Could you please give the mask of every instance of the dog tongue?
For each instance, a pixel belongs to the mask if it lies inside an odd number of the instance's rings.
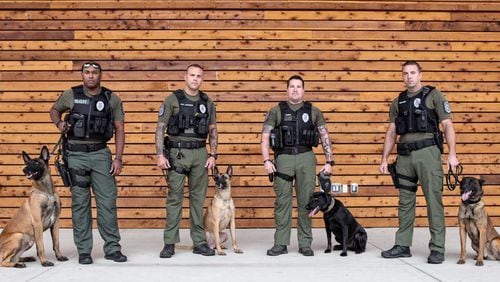
[[[316,207],[316,208],[310,211],[309,216],[309,217],[313,217],[319,210],[319,207]]]
[[[473,191],[466,191],[468,192],[464,192],[461,197],[462,201],[467,201],[469,199],[470,195],[472,192]]]

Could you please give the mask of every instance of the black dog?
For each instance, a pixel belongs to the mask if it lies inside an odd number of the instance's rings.
[[[327,248],[324,253],[330,253],[332,250],[331,235],[332,232],[335,236],[335,240],[341,244],[334,246],[333,250],[342,250],[341,256],[347,256],[347,250],[353,251],[357,254],[365,252],[367,241],[367,234],[363,227],[358,223],[348,209],[343,205],[341,201],[337,200],[327,193],[323,192],[315,192],[310,202],[307,204],[306,209],[310,210],[309,217],[311,217],[321,210],[323,214],[327,236]]]

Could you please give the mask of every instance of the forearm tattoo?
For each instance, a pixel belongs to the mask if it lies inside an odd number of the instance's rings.
[[[218,138],[218,134],[216,124],[212,125],[210,125],[209,132],[209,138],[210,148],[210,152],[216,154],[217,152]]]
[[[158,122],[157,125],[156,133],[155,138],[155,142],[157,155],[159,155],[163,154],[164,144],[164,137],[166,124],[162,122]]]
[[[330,139],[329,134],[325,125],[323,125],[318,127],[318,130],[320,134],[320,138],[325,156],[326,160],[327,161],[331,161],[333,160],[333,156],[331,147],[331,143]]]

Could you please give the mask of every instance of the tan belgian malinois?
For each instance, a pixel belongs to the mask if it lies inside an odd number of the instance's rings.
[[[227,235],[224,231],[229,225],[234,253],[244,253],[237,245],[235,231],[235,208],[233,200],[231,196],[231,188],[232,166],[228,166],[226,173],[221,174],[216,167],[212,169],[213,178],[215,182],[215,195],[207,208],[204,217],[204,224],[208,245],[212,248],[216,248],[218,255],[227,255],[223,251],[224,246],[220,245],[227,240]]]
[[[27,153],[23,151],[22,155],[25,165],[23,171],[27,178],[32,180],[32,190],[30,195],[17,212],[4,228],[0,236],[0,251],[1,265],[8,267],[25,267],[24,262],[36,261],[34,257],[20,257],[24,252],[31,248],[36,242],[37,254],[42,266],[53,266],[54,264],[46,259],[43,237],[43,232],[50,227],[52,237],[53,247],[58,261],[65,261],[69,259],[62,255],[59,248],[59,232],[60,200],[55,191],[54,185],[51,177],[49,163],[49,152],[46,146],[43,146],[39,158],[31,159]]]
[[[457,263],[464,264],[466,259],[466,242],[467,234],[470,238],[472,247],[477,253],[476,262],[476,266],[483,266],[483,258],[496,260],[500,260],[500,237],[487,213],[482,199],[483,193],[483,185],[484,181],[473,177],[464,177],[460,182],[460,188],[461,200],[458,216],[460,231],[461,253],[460,258]]]

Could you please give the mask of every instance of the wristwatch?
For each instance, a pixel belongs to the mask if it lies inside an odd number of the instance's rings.
[[[326,161],[326,164],[330,164],[328,165],[333,166],[335,163],[333,160],[331,161]]]

